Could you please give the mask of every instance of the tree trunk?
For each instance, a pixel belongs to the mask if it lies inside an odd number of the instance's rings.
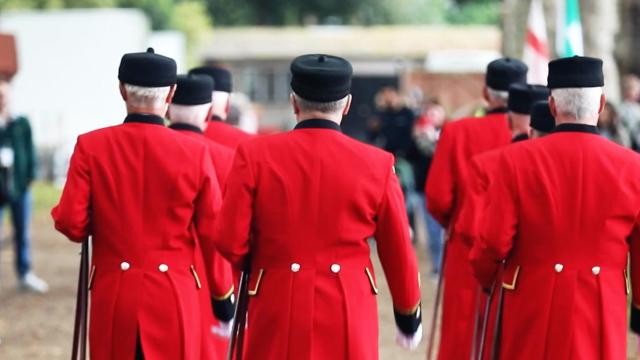
[[[637,21],[640,19],[640,0],[621,0],[620,8],[621,28],[618,44],[616,51],[616,57],[620,66],[622,74],[631,73],[640,74],[640,57],[636,55],[640,52],[640,22]]]

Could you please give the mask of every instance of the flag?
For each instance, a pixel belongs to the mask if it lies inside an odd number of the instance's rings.
[[[557,52],[560,57],[567,57],[577,55],[583,55],[583,37],[580,17],[579,0],[561,0],[557,2],[558,6],[558,17],[556,45],[557,45]]]
[[[548,63],[550,59],[547,37],[546,24],[542,2],[541,0],[532,0],[529,11],[524,50],[523,57],[524,62],[528,65],[529,69],[528,74],[528,82],[534,84],[547,85]]]

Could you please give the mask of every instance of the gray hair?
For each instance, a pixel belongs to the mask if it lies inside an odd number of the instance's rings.
[[[582,120],[597,117],[600,106],[600,99],[603,92],[601,87],[590,87],[588,88],[569,88],[553,89],[551,93],[556,105],[556,110],[559,115],[568,116],[576,120]]]
[[[487,91],[488,95],[490,101],[495,102],[504,103],[505,105],[508,101],[509,94],[508,91],[497,90],[489,87],[487,87]]]
[[[335,101],[329,102],[319,102],[307,100],[301,97],[294,93],[293,96],[294,96],[299,108],[303,112],[317,112],[329,114],[330,113],[335,113],[343,110],[347,103],[348,99],[348,95],[341,99]]]
[[[145,87],[128,84],[124,84],[128,99],[127,102],[134,106],[143,107],[149,106],[154,107],[160,106],[164,104],[170,90],[170,87]]]

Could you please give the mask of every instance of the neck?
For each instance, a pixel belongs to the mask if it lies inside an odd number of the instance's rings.
[[[197,127],[202,130],[204,131],[206,125],[204,121],[198,121],[187,119],[170,119],[170,121],[171,125],[176,124],[185,124]]]
[[[332,114],[317,112],[308,112],[306,113],[301,113],[297,114],[296,118],[298,123],[306,120],[313,119],[322,119],[331,121],[340,125],[342,120],[342,114]]]
[[[159,116],[164,118],[166,114],[167,108],[166,104],[161,107],[141,107],[128,104],[127,103],[126,109],[127,107],[127,113],[130,114],[135,114],[133,113],[142,114],[147,114]]]
[[[593,119],[577,119],[570,117],[562,116],[558,115],[556,118],[556,125],[565,124],[580,124],[593,126],[597,126],[598,120],[597,118]]]

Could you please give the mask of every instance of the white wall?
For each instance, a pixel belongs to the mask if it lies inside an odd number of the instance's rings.
[[[5,12],[0,15],[0,31],[15,34],[18,46],[19,71],[13,82],[11,106],[13,112],[28,115],[32,122],[36,144],[40,147],[71,148],[77,135],[98,128],[121,123],[126,115],[124,105],[119,97],[117,76],[120,57],[127,52],[145,51],[152,40],[149,22],[141,11],[130,9],[98,9],[94,10],[69,10],[38,12]],[[156,47],[156,53],[177,56],[180,63],[184,57],[184,45],[175,34],[153,42],[160,46],[167,44],[169,54]]]

